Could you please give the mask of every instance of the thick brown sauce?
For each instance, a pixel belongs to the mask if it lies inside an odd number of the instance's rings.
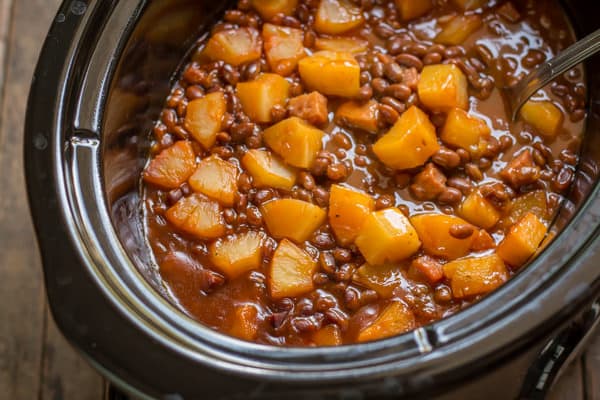
[[[313,345],[313,328],[335,323],[326,312],[332,308],[343,315],[341,324],[343,343],[354,343],[358,332],[375,319],[387,302],[379,299],[373,291],[344,279],[329,275],[326,281],[318,284],[315,291],[301,297],[274,302],[268,297],[267,272],[270,260],[266,257],[261,268],[207,291],[199,271],[213,269],[207,255],[207,242],[178,231],[165,220],[164,211],[171,205],[168,192],[146,184],[144,192],[147,235],[162,276],[174,302],[189,315],[214,329],[228,333],[237,322],[234,318],[236,306],[250,303],[258,309],[256,342],[277,345]],[[500,180],[498,174],[515,155],[525,147],[535,149],[534,143],[541,142],[553,161],[546,165],[548,176],[527,187],[520,188],[522,192],[538,189],[547,190],[549,210],[546,220],[550,221],[559,207],[561,193],[551,184],[562,169],[573,169],[577,160],[571,156],[577,154],[584,120],[575,112],[583,107],[583,71],[579,69],[568,74],[541,92],[537,97],[550,99],[560,106],[566,115],[562,131],[553,142],[548,142],[523,122],[509,123],[500,90],[496,86],[491,92],[484,95],[470,86],[470,112],[488,121],[495,138],[511,137],[513,145],[503,151],[493,160],[490,168],[483,171],[484,179],[471,184],[480,186]],[[539,51],[547,58],[574,41],[569,24],[555,0],[527,1],[518,7],[521,14],[520,22],[511,22],[497,14],[497,9],[506,2],[490,2],[496,6],[474,12],[482,14],[484,25],[462,45],[467,55],[458,57],[464,60],[479,58],[475,46],[484,46],[492,54],[492,63],[481,74],[494,77],[498,87],[507,76],[521,77],[532,69],[522,62],[531,51]],[[375,196],[392,195],[396,206],[408,207],[410,215],[434,211],[453,213],[456,207],[433,201],[417,201],[408,188],[397,187],[396,173],[385,168],[370,151],[366,154],[368,166],[357,165],[357,146],[362,145],[370,146],[376,139],[374,135],[347,129],[331,122],[325,130],[324,149],[339,155],[340,147],[333,134],[343,134],[351,143],[343,159],[353,170],[344,182]],[[478,300],[478,296],[467,300],[457,300],[448,295],[450,289],[446,280],[433,286],[407,275],[407,262],[400,265],[389,277],[390,285],[397,286],[393,293],[411,308],[416,317],[417,325],[424,325],[454,313]],[[446,2],[441,2],[429,15],[397,28],[394,35],[408,35],[416,42],[430,46],[439,29],[435,19],[460,11]],[[349,36],[368,38],[380,52],[386,53],[386,40],[377,34],[376,24],[368,24]],[[177,135],[167,128],[163,117],[155,131],[157,152],[170,145]],[[504,226],[500,223],[490,231],[498,244],[504,236]],[[175,87],[171,99],[180,95],[189,84],[182,78]],[[233,161],[243,153],[246,146],[231,143]],[[447,177],[469,178],[462,167],[447,172]],[[303,247],[316,258],[321,250],[309,240]],[[352,249],[352,260],[341,264],[360,265],[362,259],[356,249]],[[369,11],[372,15],[390,15],[381,5]],[[179,261],[176,266],[165,263],[165,257],[175,254]],[[247,225],[231,226],[229,232],[240,232],[248,229]],[[330,100],[330,121],[339,102]],[[553,89],[557,85],[566,85],[569,95]],[[319,178],[316,182],[325,188],[332,182]],[[172,102],[166,109],[177,109],[177,102]],[[290,193],[279,192],[280,197],[292,197]],[[397,21],[380,18],[392,25]],[[567,148],[567,157],[561,156]]]

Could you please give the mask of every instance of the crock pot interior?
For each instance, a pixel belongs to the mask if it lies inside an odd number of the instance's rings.
[[[214,2],[190,0],[154,1],[139,9],[133,25],[122,39],[121,57],[110,79],[110,87],[103,107],[100,169],[104,180],[105,197],[115,231],[121,244],[141,275],[161,294],[165,292],[142,231],[139,178],[148,153],[151,129],[185,56],[199,35],[209,30],[227,4],[220,4],[216,6]],[[598,98],[600,94],[600,75],[588,72],[600,70],[600,58],[596,57],[587,63],[590,111],[587,130],[583,141],[580,168],[572,190],[554,225],[555,230],[559,230],[568,225],[597,184],[600,159],[600,118]],[[597,24],[585,1],[574,0],[565,2],[565,7],[571,15],[579,37],[596,29]],[[561,240],[560,234],[550,246]]]

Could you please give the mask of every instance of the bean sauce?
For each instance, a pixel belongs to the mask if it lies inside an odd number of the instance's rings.
[[[586,117],[585,74],[580,66],[536,94],[526,105],[515,123],[508,118],[501,87],[513,85],[531,70],[576,40],[558,1],[394,1],[303,0],[271,2],[241,1],[237,10],[229,10],[207,38],[200,39],[167,100],[153,131],[154,144],[142,177],[146,234],[169,297],[180,310],[215,330],[249,341],[280,346],[328,346],[365,342],[404,333],[460,311],[502,285],[542,248],[551,222],[576,175],[578,145]]]

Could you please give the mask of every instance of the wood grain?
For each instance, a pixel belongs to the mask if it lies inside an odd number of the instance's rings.
[[[576,359],[567,369],[556,384],[548,397],[548,400],[586,400],[583,379],[583,363],[581,359]]]
[[[39,399],[57,400],[82,399],[101,399],[102,382],[97,373],[91,370],[63,339],[54,326],[45,305],[41,268],[26,201],[21,153],[22,145],[23,119],[30,82],[39,51],[58,6],[60,0],[0,0],[0,75],[3,79],[0,125],[0,187],[5,188],[0,196],[0,289],[3,299],[0,303],[0,356],[0,399],[22,400]]]

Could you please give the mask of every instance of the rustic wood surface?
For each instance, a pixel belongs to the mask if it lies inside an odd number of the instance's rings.
[[[0,186],[2,190],[0,194],[0,399],[13,400],[72,400],[101,400],[103,391],[103,380],[69,346],[54,325],[47,308],[40,263],[25,197],[22,158],[22,133],[26,99],[34,66],[43,40],[57,8],[59,0],[0,0]],[[586,353],[571,366],[549,396],[553,400],[600,400],[600,337],[598,333]]]

